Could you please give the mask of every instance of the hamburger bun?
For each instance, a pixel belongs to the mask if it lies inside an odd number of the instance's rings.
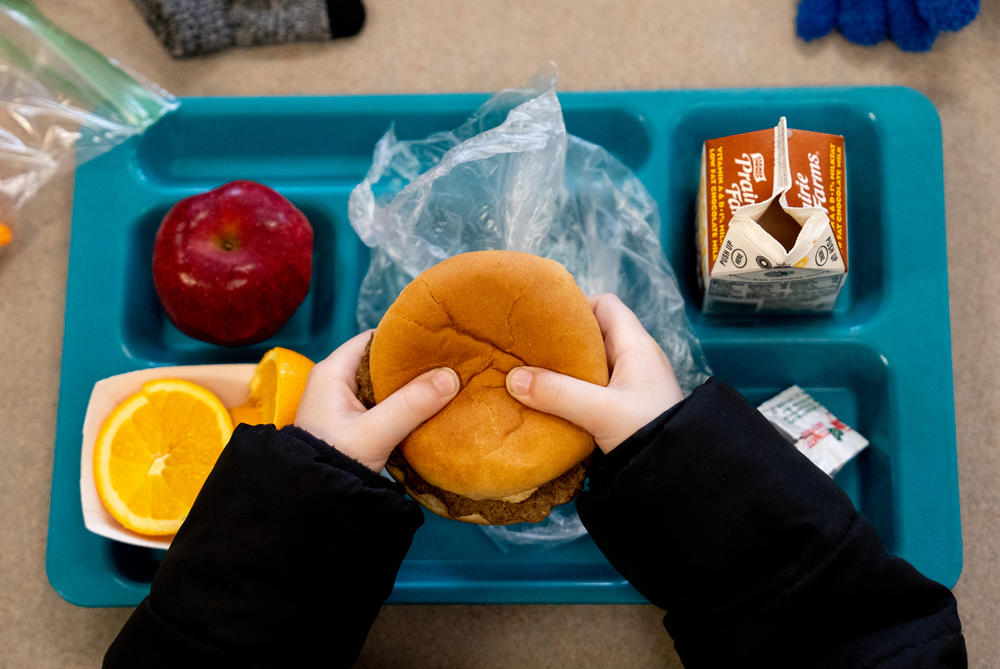
[[[568,501],[582,489],[586,462],[594,447],[593,437],[582,429],[558,417],[532,410],[511,397],[505,388],[506,373],[520,365],[545,367],[599,385],[608,384],[608,370],[602,334],[585,295],[561,264],[535,255],[509,251],[481,251],[456,255],[426,270],[404,289],[376,327],[358,372],[359,397],[368,404],[380,402],[422,372],[446,365],[457,371],[461,384],[458,394],[445,408],[410,434],[396,449],[386,468],[418,502],[439,515],[469,522],[496,524],[543,520],[555,505]]]

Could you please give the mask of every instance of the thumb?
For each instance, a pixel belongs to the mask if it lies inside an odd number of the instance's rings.
[[[390,451],[423,422],[429,419],[448,404],[458,392],[460,384],[457,374],[451,368],[438,368],[424,373],[418,376],[363,414],[358,419],[371,439],[371,447],[376,449],[380,448]]]
[[[596,436],[602,430],[609,390],[607,388],[549,370],[533,367],[516,367],[509,372],[506,378],[506,386],[509,393],[516,399],[530,408],[557,416],[575,424]]]

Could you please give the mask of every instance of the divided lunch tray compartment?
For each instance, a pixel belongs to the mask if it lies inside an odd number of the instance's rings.
[[[796,383],[870,440],[870,445],[834,479],[878,529],[888,550],[908,560],[928,576],[952,587],[962,567],[950,337],[940,123],[933,105],[918,92],[903,88],[791,89],[560,93],[568,131],[607,148],[635,171],[660,205],[662,246],[678,276],[691,321],[714,372],[757,404]],[[103,377],[153,366],[257,361],[272,345],[286,346],[318,360],[356,332],[355,301],[370,255],[348,224],[347,203],[350,191],[366,174],[375,142],[392,123],[399,138],[417,138],[459,125],[486,98],[485,94],[344,97],[189,99],[148,131],[77,169],[47,552],[47,572],[52,585],[67,601],[88,606],[136,605],[145,595],[164,552],[109,540],[88,532],[83,525],[80,492],[81,430],[90,390]],[[842,134],[846,138],[849,274],[832,315],[707,317],[700,313],[695,270],[694,218],[701,144],[707,139],[772,127],[783,114],[792,128]],[[254,179],[278,189],[305,213],[315,227],[315,262],[311,292],[286,326],[271,341],[229,350],[181,335],[167,320],[152,288],[150,260],[154,234],[163,215],[176,200],[236,179]],[[390,602],[555,603],[635,603],[645,601],[606,561],[588,537],[548,550],[501,551],[479,528],[428,515],[399,573]]]

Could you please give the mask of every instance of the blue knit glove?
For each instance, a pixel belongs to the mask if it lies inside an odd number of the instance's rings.
[[[838,28],[843,36],[851,42],[864,45],[873,45],[889,37],[902,49],[908,51],[925,51],[931,48],[938,32],[942,30],[960,30],[975,18],[979,9],[979,0],[801,0],[798,8],[797,34],[806,41],[821,37]]]

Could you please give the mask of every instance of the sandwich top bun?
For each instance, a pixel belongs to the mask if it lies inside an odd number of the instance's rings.
[[[581,463],[595,448],[592,436],[563,419],[527,408],[507,394],[505,376],[514,366],[527,365],[548,368],[597,384],[608,384],[608,371],[602,333],[584,294],[560,263],[533,255],[509,251],[481,251],[456,255],[428,269],[405,288],[386,313],[373,334],[367,359],[373,398],[378,403],[419,374],[444,365],[455,369],[462,383],[459,393],[443,410],[411,433],[398,450],[411,469],[433,487],[473,500],[504,500],[511,503],[524,502],[538,487],[562,476]]]

